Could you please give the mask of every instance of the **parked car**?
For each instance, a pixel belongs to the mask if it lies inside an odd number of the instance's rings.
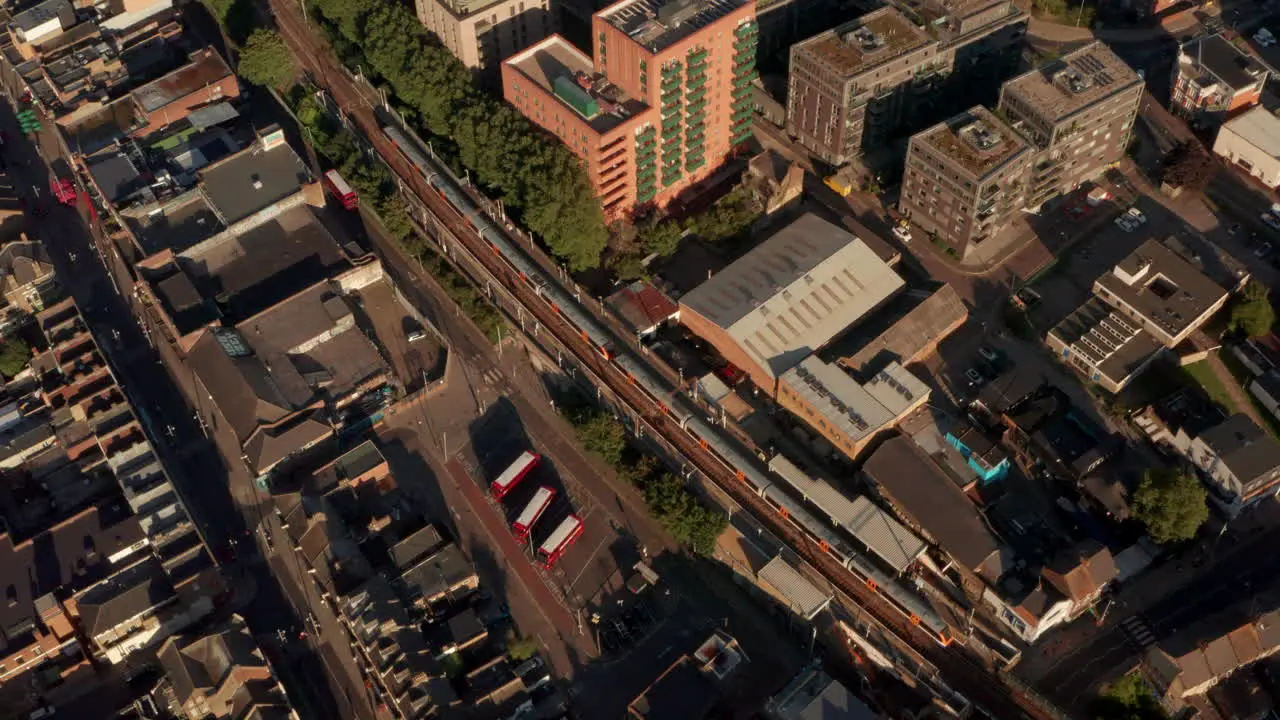
[[[1126,215],[1134,220],[1139,225],[1143,224],[1148,220],[1142,211],[1135,207],[1132,207],[1127,210]]]
[[[1138,225],[1134,219],[1126,214],[1115,218],[1114,223],[1125,232],[1132,232],[1136,229]]]
[[[1280,218],[1268,211],[1261,213],[1260,218],[1264,223],[1274,230],[1280,230]]]
[[[995,363],[999,361],[1001,356],[999,352],[987,346],[983,345],[984,346],[979,346],[978,351],[981,356],[986,360],[990,362]]]
[[[1264,242],[1255,249],[1253,254],[1260,259],[1266,258],[1272,252],[1272,244]]]
[[[974,385],[978,385],[985,382],[985,378],[979,371],[974,368],[970,368],[965,371],[965,377]]]
[[[904,225],[898,225],[893,228],[892,233],[894,237],[904,243],[909,243],[913,237],[908,226]]]

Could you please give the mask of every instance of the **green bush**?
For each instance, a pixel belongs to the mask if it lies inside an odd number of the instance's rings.
[[[296,73],[296,67],[293,56],[283,39],[276,31],[260,28],[253,31],[246,40],[240,53],[237,73],[252,84],[269,87],[282,88],[292,83]]]
[[[27,343],[17,338],[7,338],[0,346],[0,374],[7,378],[12,378],[27,368],[32,354]]]
[[[724,513],[708,506],[676,476],[661,471],[658,463],[652,456],[643,454],[628,444],[628,434],[622,423],[610,414],[592,405],[571,405],[562,408],[562,412],[574,427],[579,438],[589,450],[599,455],[617,469],[619,478],[640,489],[650,513],[678,540],[700,554],[709,555],[714,552],[717,538],[727,529],[728,520]]]
[[[1153,468],[1147,470],[1134,498],[1134,515],[1145,524],[1152,538],[1160,543],[1180,542],[1194,538],[1199,529],[1208,518],[1205,488],[1194,475],[1173,469]]]
[[[369,0],[317,0],[312,7],[334,42],[335,52],[348,64],[356,60],[367,75],[383,80],[405,109],[433,134],[448,139],[456,146],[459,160],[482,185],[502,195],[508,208],[520,214],[524,225],[545,241],[550,250],[576,271],[597,267],[608,238],[601,207],[579,160],[560,143],[535,127],[511,107],[477,89],[472,74],[417,21],[410,6]]]

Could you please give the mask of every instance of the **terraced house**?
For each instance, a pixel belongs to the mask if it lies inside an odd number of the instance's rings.
[[[507,60],[502,68],[504,97],[533,122],[556,135],[586,163],[591,181],[608,218],[623,217],[641,205],[665,206],[683,190],[709,176],[733,150],[751,136],[753,112],[750,87],[757,74],[755,66],[757,31],[754,0],[622,0],[593,16],[594,61],[556,35]]]

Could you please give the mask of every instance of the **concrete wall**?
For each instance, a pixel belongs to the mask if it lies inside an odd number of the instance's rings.
[[[1213,147],[1214,152],[1237,166],[1242,170],[1257,179],[1270,189],[1280,186],[1280,158],[1268,154],[1231,131],[1229,124],[1221,129]]]

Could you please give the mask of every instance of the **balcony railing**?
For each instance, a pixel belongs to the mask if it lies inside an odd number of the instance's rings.
[[[753,69],[748,72],[739,75],[735,75],[733,81],[733,86],[736,88],[749,84],[758,77],[758,70]]]

